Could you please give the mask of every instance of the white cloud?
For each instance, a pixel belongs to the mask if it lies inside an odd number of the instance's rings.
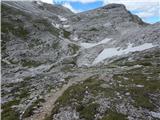
[[[96,2],[98,0],[69,0],[75,2],[88,3]]]
[[[131,3],[159,3],[160,1],[158,0],[101,0],[105,3],[124,3],[122,4],[126,3],[124,4]]]
[[[152,15],[154,14],[145,12],[141,12],[136,14],[138,15],[138,16],[142,18],[148,18],[154,16]]]
[[[159,2],[159,0],[53,0],[56,2],[77,2],[86,3],[90,3],[100,1],[106,3],[132,3],[130,2],[134,3],[138,3],[151,2]]]
[[[41,1],[49,4],[53,4],[53,0],[41,0]]]
[[[54,0],[56,4],[56,2],[60,2],[60,3],[62,2],[64,6],[68,8],[72,11],[76,13],[80,11],[73,8],[69,3],[70,2],[79,2],[84,4],[91,3],[99,1],[103,2],[103,5],[106,5],[111,3],[115,3],[124,4],[128,10],[130,10],[132,13],[134,10],[134,14],[136,14],[143,19],[149,18],[152,17],[160,17],[160,0]],[[44,1],[46,0],[42,0]]]
[[[103,1],[101,0],[54,0],[55,2],[55,3],[68,2],[79,2],[85,4],[86,3],[90,3],[98,1]]]
[[[160,10],[159,6],[148,6],[148,9],[146,6],[146,9],[141,9],[141,12],[135,13],[142,18],[147,18],[151,17],[158,16],[160,17],[160,15],[159,10]]]
[[[72,7],[68,2],[66,2],[62,5],[65,7],[69,9],[73,12],[76,13],[80,12],[80,10],[77,10]]]
[[[53,0],[0,0],[3,1],[41,1],[45,3],[52,4],[53,4]]]
[[[104,4],[105,5],[111,3],[115,3],[124,4],[128,10],[133,11],[139,11],[134,14],[136,14],[142,18],[143,19],[151,17],[160,16],[160,0],[102,0]]]

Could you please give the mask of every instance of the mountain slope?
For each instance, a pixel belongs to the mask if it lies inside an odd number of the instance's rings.
[[[36,1],[31,2],[27,1],[1,1],[2,15],[2,42],[2,61],[1,59],[2,67],[2,120],[26,120],[35,119],[41,120],[46,119],[53,120],[106,120],[119,119],[138,120],[142,119],[151,120],[160,119],[160,105],[159,101],[160,95],[160,71],[159,66],[160,56],[160,23],[156,23],[151,25],[145,23],[137,16],[133,15],[126,9],[124,5],[118,4],[112,4],[96,9],[76,14],[72,13],[70,10],[59,5],[52,5]]]
[[[114,37],[125,34],[126,31],[133,31],[133,29],[137,29],[141,27],[142,26],[146,26],[147,24],[142,21],[138,16],[133,15],[128,11],[126,9],[124,5],[118,4],[109,4],[111,5],[104,6],[104,7],[89,11],[80,13],[76,15],[76,16],[78,20],[75,20],[75,17],[71,18],[72,29],[78,34],[80,40],[83,41],[93,42],[102,40],[103,39],[107,36],[112,37]]]

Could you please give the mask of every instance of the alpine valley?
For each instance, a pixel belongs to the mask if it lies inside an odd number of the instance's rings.
[[[160,120],[160,22],[153,24],[149,24],[144,22],[137,16],[128,11],[124,5],[120,4],[111,4],[92,10],[79,13],[72,13],[69,9],[59,5],[53,5],[37,1],[1,1],[1,39],[1,78],[1,116],[2,120]]]

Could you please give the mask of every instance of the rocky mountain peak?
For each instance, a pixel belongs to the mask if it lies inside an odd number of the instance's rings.
[[[110,9],[119,8],[126,9],[126,8],[123,4],[119,4],[111,3],[113,4],[109,4],[102,7],[104,9]]]
[[[134,15],[129,11],[128,11],[124,5],[120,4],[108,4],[108,5],[95,9],[80,13],[74,15],[69,18],[69,21],[70,27],[66,29],[71,31],[74,30],[78,36],[80,41],[95,42],[99,41],[105,38],[105,36],[112,37],[124,35],[124,34],[129,32],[130,31],[136,30],[142,27],[148,25],[142,21],[138,16]]]
[[[140,25],[145,25],[145,23],[140,19],[142,18],[140,18],[136,15],[132,14],[131,12],[126,9],[125,5],[121,4],[117,4],[114,3],[110,4],[104,6],[100,8],[97,9],[100,11],[102,10],[103,14],[107,13],[108,16],[110,14],[111,19],[113,18],[117,19],[114,17],[118,17],[118,21],[116,22],[119,22],[121,17],[126,23],[126,21],[131,22],[133,22]]]

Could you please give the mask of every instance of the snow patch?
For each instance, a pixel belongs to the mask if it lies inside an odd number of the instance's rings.
[[[41,0],[41,1],[49,4],[53,4],[53,0]]]
[[[139,46],[133,47],[132,48],[132,44],[129,44],[127,48],[126,49],[122,49],[118,50],[120,48],[108,48],[103,50],[97,57],[92,64],[96,64],[106,59],[106,58],[110,58],[114,56],[118,56],[130,53],[131,52],[140,51],[144,51],[142,50],[148,49],[154,47],[152,44],[153,43],[146,43],[144,44]]]
[[[59,20],[63,22],[68,20],[66,19],[68,18],[63,17],[58,15],[58,18],[61,19]]]
[[[41,1],[37,0],[37,2],[35,2],[39,5],[42,5],[43,3]]]
[[[78,36],[76,35],[74,35],[73,38],[74,41],[78,41]]]
[[[64,28],[69,28],[71,26],[69,25],[63,25]]]
[[[143,88],[145,86],[143,85],[136,85],[136,87]]]
[[[56,24],[52,22],[52,25],[57,28],[58,28],[59,30],[60,26],[59,24]]]
[[[158,112],[152,112],[154,111],[150,112],[153,117],[158,118],[160,119],[160,113]]]
[[[105,38],[105,39],[97,43],[80,43],[81,46],[85,48],[89,48],[102,44],[109,42],[111,39],[109,38]]]

